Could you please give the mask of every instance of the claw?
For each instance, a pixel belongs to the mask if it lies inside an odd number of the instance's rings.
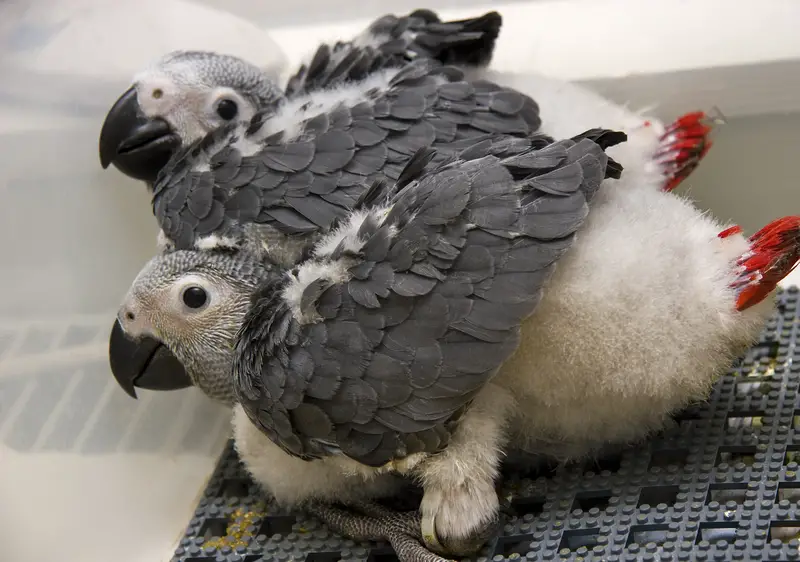
[[[429,551],[423,544],[420,528],[420,516],[417,510],[410,512],[397,512],[371,502],[356,502],[349,507],[362,513],[360,515],[325,503],[311,502],[306,507],[308,512],[322,521],[333,531],[356,541],[388,541],[394,550],[399,562],[453,562]]]
[[[660,146],[653,157],[663,166],[666,179],[662,190],[669,192],[674,189],[691,174],[711,147],[713,143],[710,137],[713,125],[725,122],[720,112],[715,109],[715,116],[710,116],[704,112],[698,111],[685,114],[668,126],[660,139]]]
[[[736,309],[741,312],[760,302],[774,290],[779,282],[789,274],[800,262],[800,216],[790,216],[773,221],[750,237],[751,248],[736,261],[741,271],[736,280],[729,285],[738,291]]]
[[[435,514],[431,514],[426,516],[422,516],[420,524],[421,534],[423,542],[427,548],[435,552],[445,552],[446,550],[439,540],[435,527]]]

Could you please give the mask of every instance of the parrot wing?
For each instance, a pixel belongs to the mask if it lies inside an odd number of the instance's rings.
[[[481,66],[490,63],[503,18],[496,12],[489,12],[479,17],[456,21],[442,22],[436,13],[429,10],[417,10],[404,17],[386,15],[376,20],[362,33],[352,41],[321,44],[308,62],[302,64],[295,74],[289,78],[285,90],[286,97],[291,98],[350,82],[361,80],[378,70],[402,66],[418,58],[432,58],[443,64]]]
[[[178,249],[198,247],[198,239],[211,235],[240,238],[244,227],[251,224],[268,225],[287,235],[324,232],[348,213],[367,186],[380,177],[395,181],[411,156],[422,147],[434,146],[440,155],[447,155],[483,140],[508,135],[520,138],[520,148],[552,141],[547,137],[535,134],[541,122],[535,101],[523,94],[486,81],[466,81],[462,70],[427,59],[415,61],[378,79],[370,79],[340,90],[337,99],[327,98],[317,106],[314,97],[300,105],[289,102],[273,113],[265,109],[247,123],[225,125],[177,152],[160,172],[153,191],[153,211],[165,236]],[[382,79],[382,87],[374,87]]]
[[[588,202],[607,175],[604,148],[590,137],[612,144],[625,140],[625,134],[595,131],[578,140],[563,140],[538,149],[493,156],[490,143],[468,150],[455,159],[424,170],[433,156],[431,149],[421,149],[407,164],[385,206],[380,204],[381,182],[375,183],[364,198],[366,208],[351,213],[342,224],[316,244],[312,258],[300,263],[285,276],[266,283],[254,295],[237,339],[233,372],[236,397],[253,423],[289,454],[308,459],[338,453],[374,467],[417,452],[433,453],[445,447],[460,415],[518,345],[520,324],[533,313],[558,259],[569,249],[588,212]]]

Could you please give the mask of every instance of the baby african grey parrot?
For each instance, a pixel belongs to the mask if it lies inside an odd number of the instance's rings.
[[[102,126],[99,142],[101,166],[106,169],[111,163],[124,174],[144,181],[150,186],[174,152],[223,124],[252,118],[256,111],[269,107],[276,108],[290,101],[368,77],[379,71],[397,67],[419,58],[431,58],[441,63],[470,67],[480,67],[490,62],[502,22],[501,16],[496,12],[465,20],[442,22],[436,13],[429,10],[417,10],[405,16],[387,15],[379,18],[353,40],[320,45],[314,53],[289,79],[283,90],[257,67],[238,58],[210,52],[186,51],[170,53],[136,76],[133,84],[112,106]]]
[[[534,142],[534,148],[520,148],[519,143],[478,143],[444,164],[435,164],[433,149],[421,148],[406,166],[387,197],[382,195],[383,181],[375,182],[337,228],[316,242],[308,258],[289,268],[245,249],[171,250],[151,260],[136,278],[120,311],[121,326],[132,336],[158,336],[191,372],[206,376],[212,368],[230,384],[248,419],[240,446],[245,463],[276,462],[260,457],[267,442],[284,456],[333,471],[331,479],[356,473],[369,480],[382,474],[408,474],[422,479],[425,491],[421,523],[408,520],[404,528],[441,553],[465,555],[480,547],[498,519],[494,482],[500,452],[472,459],[472,453],[485,443],[475,439],[473,424],[485,415],[481,394],[492,393],[490,379],[517,347],[520,325],[534,311],[559,258],[571,247],[589,212],[589,204],[609,172],[603,146],[590,138],[596,136],[609,145],[623,141],[624,134],[588,132],[574,140]],[[314,478],[304,484],[286,485],[254,469],[253,473],[280,502],[293,503],[322,500],[309,508],[336,526],[339,512],[325,503],[342,500],[339,487]],[[388,524],[377,521],[365,536],[388,538],[406,560],[431,555]],[[452,477],[468,468],[474,483],[463,490],[451,489]],[[358,535],[358,519],[345,519],[340,531]]]

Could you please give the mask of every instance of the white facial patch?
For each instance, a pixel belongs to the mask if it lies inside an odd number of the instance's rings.
[[[176,311],[180,314],[184,314],[190,310],[184,304],[181,297],[184,290],[191,286],[201,287],[208,295],[207,299],[210,307],[217,302],[220,297],[216,286],[209,281],[209,279],[204,276],[196,274],[187,274],[178,278],[169,289],[169,302],[175,303]],[[207,306],[202,310],[207,310]],[[197,312],[192,310],[190,312]]]
[[[147,117],[153,118],[157,117],[166,118],[180,97],[180,88],[172,79],[160,72],[148,71],[137,75],[134,82],[137,93],[137,100],[142,111]]]
[[[210,118],[222,124],[228,122],[216,113],[216,105],[220,100],[225,99],[235,102],[237,106],[237,114],[235,118],[236,121],[249,121],[255,113],[251,103],[247,101],[235,90],[231,88],[222,86],[213,89],[208,94],[205,101],[207,109],[210,114]]]

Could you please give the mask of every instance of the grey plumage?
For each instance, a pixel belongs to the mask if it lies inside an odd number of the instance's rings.
[[[357,221],[350,217],[345,230],[330,235],[336,246],[323,239],[313,259],[299,265],[290,276],[269,279],[254,295],[237,339],[233,369],[235,394],[250,419],[287,453],[307,459],[342,453],[365,465],[377,467],[417,452],[436,453],[444,448],[460,415],[497,369],[517,347],[520,323],[534,312],[547,278],[587,216],[589,202],[606,175],[607,158],[602,147],[588,138],[562,141],[541,151],[517,152],[505,158],[489,154],[432,164],[429,171],[420,164],[431,159],[431,151],[423,148],[412,157],[403,176],[409,183]],[[319,278],[304,281],[303,268],[320,272]],[[291,296],[301,290],[299,305]]]
[[[260,68],[234,56],[199,50],[182,50],[169,53],[160,59],[158,67],[162,73],[171,77],[176,83],[211,88],[223,87],[235,90],[256,107],[266,107],[278,101],[284,95]],[[186,68],[192,68],[191,78],[185,74]]]
[[[501,16],[496,12],[489,12],[480,17],[457,21],[442,22],[435,12],[428,10],[416,10],[405,16],[386,15],[377,19],[361,34],[353,40],[320,45],[308,63],[302,64],[295,74],[289,78],[285,90],[287,97],[302,95],[347,82],[361,80],[379,70],[400,66],[419,58],[430,58],[448,65],[463,65],[478,66],[488,64],[491,59],[502,22]]]
[[[366,100],[349,105],[340,102],[327,112],[305,119],[296,137],[286,132],[273,133],[262,140],[263,131],[245,124],[224,126],[182,150],[165,168],[154,186],[153,209],[160,226],[176,248],[192,248],[200,236],[212,233],[241,240],[245,234],[243,227],[249,222],[270,226],[289,236],[326,231],[354,205],[365,187],[380,176],[396,181],[411,155],[423,147],[434,146],[442,159],[477,142],[505,133],[521,136],[518,150],[551,140],[534,134],[540,124],[537,105],[530,97],[484,82],[466,83],[462,70],[441,67],[426,59],[408,64],[389,80],[387,88],[367,93]],[[494,111],[497,95],[507,100],[499,104],[506,111],[513,99],[516,114]],[[459,106],[442,94],[443,87],[451,99],[458,90]]]

